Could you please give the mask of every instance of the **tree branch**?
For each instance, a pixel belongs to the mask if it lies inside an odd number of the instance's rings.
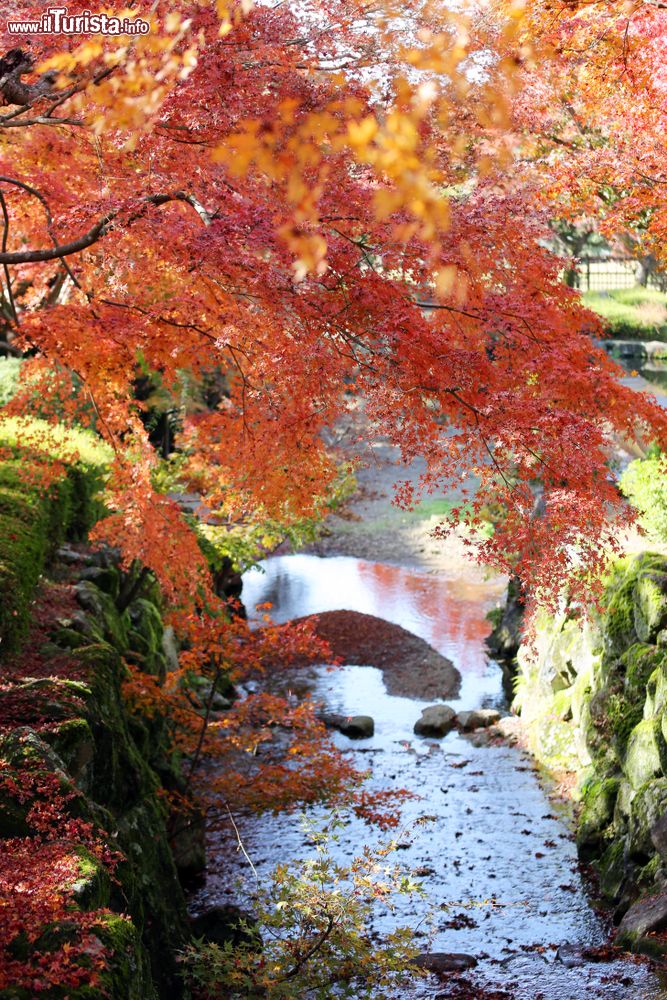
[[[4,251],[0,252],[0,265],[13,265],[27,263],[44,262],[63,258],[82,251],[95,243],[109,232],[114,221],[120,213],[122,209],[114,209],[107,213],[85,233],[66,244],[57,244],[52,248],[8,252]],[[148,196],[141,200],[142,206],[150,205],[159,206],[174,201],[186,202],[195,210],[206,226],[213,218],[194,195],[181,191]],[[140,209],[129,217],[128,223],[135,221],[142,214]]]

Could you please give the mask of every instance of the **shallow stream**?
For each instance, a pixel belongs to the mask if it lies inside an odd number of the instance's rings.
[[[352,742],[336,733],[338,744],[351,752],[361,767],[372,769],[372,788],[404,787],[421,797],[406,804],[399,860],[420,875],[435,913],[434,939],[424,946],[429,951],[464,953],[476,957],[477,967],[456,984],[429,980],[402,997],[486,996],[485,989],[503,991],[493,995],[528,1000],[575,1000],[586,998],[653,1000],[667,995],[667,987],[648,966],[629,957],[612,962],[581,959],[580,949],[601,946],[608,942],[608,922],[594,910],[577,858],[565,808],[549,796],[529,756],[515,746],[452,733],[440,741],[414,737],[413,726],[427,702],[387,694],[380,669],[352,664],[339,669],[309,668],[308,685],[328,708],[346,715],[369,714],[376,720],[373,738]],[[290,555],[274,557],[244,578],[243,600],[251,616],[257,603],[272,602],[272,620],[281,622],[313,613],[342,609],[377,615],[416,634],[453,661],[463,677],[460,698],[448,701],[456,710],[484,706],[506,709],[501,668],[486,655],[484,640],[489,628],[485,613],[499,601],[504,585],[497,579],[484,580],[478,572],[430,573],[343,556]],[[241,817],[238,828],[260,877],[281,862],[310,854],[306,837],[295,816]],[[231,831],[213,835],[209,846],[211,863],[206,882],[192,901],[195,910],[219,902],[239,902],[253,889],[253,878]],[[355,818],[344,828],[339,849],[349,859],[376,835]],[[400,904],[394,917],[378,919],[379,932],[397,923],[421,926],[427,907],[422,901]],[[418,833],[410,828],[416,819],[426,815],[434,819]],[[245,890],[233,884],[238,877],[245,882]]]

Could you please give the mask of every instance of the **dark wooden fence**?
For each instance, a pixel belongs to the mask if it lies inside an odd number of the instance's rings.
[[[637,287],[643,285],[663,291],[667,291],[667,275],[650,271],[646,272],[639,261],[624,257],[611,256],[603,258],[584,257],[579,259],[574,274],[574,285],[582,291],[607,291]]]

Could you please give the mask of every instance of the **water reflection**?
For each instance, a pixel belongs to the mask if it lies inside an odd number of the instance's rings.
[[[310,555],[274,557],[261,565],[264,572],[252,571],[244,576],[243,599],[250,616],[257,603],[272,602],[271,618],[278,624],[300,616],[336,610],[349,610],[374,615],[401,626],[424,640],[455,663],[464,678],[462,697],[472,697],[476,706],[480,699],[499,690],[500,671],[496,668],[490,671],[483,640],[491,629],[485,614],[503,597],[505,582],[500,576],[487,579],[477,567],[470,566],[467,577],[421,574],[403,567],[339,556],[326,558]]]
[[[610,349],[608,353],[628,374],[620,380],[622,384],[635,390],[654,394],[660,406],[667,406],[667,359],[656,358],[648,359],[640,353],[635,356],[622,356]]]

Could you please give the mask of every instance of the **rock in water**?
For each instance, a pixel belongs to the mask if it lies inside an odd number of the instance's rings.
[[[628,909],[619,926],[617,934],[617,943],[633,945],[641,938],[655,931],[663,930],[667,925],[667,893],[664,892],[641,898]]]
[[[456,714],[450,706],[444,705],[434,705],[423,709],[421,717],[414,725],[414,733],[419,736],[440,738],[445,735],[454,728],[456,716]]]
[[[500,718],[500,713],[492,709],[478,709],[476,710],[460,712],[457,714],[456,721],[457,726],[464,731],[471,731],[480,728],[486,728],[496,723]]]
[[[374,721],[372,717],[364,715],[352,716],[345,716],[338,714],[328,713],[320,716],[321,719],[328,728],[337,730],[350,739],[363,739],[372,737],[374,734]]]
[[[556,955],[556,960],[560,962],[567,968],[573,968],[582,966],[586,963],[582,953],[582,948],[578,945],[569,942],[565,942],[559,946]]]
[[[441,979],[445,978],[449,974],[462,972],[474,968],[477,964],[476,958],[470,955],[455,953],[433,952],[435,953],[423,953],[418,955],[412,960],[414,965],[427,971]]]

